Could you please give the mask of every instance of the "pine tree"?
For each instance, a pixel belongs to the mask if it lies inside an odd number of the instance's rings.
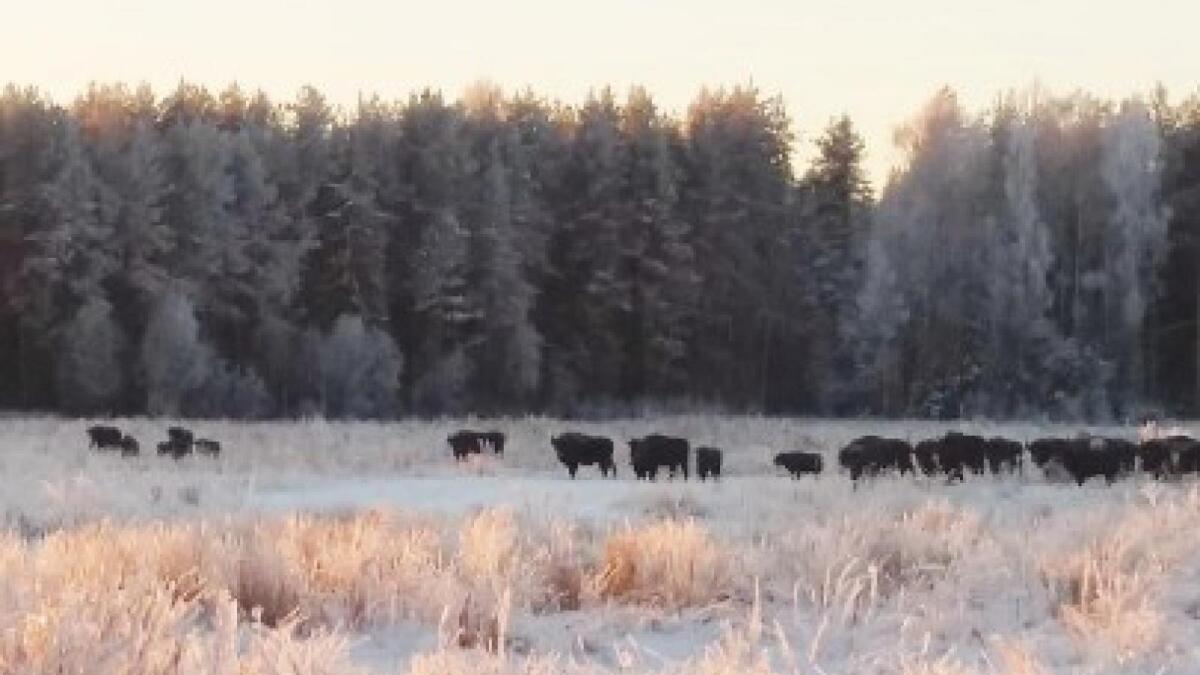
[[[861,286],[865,242],[869,232],[873,195],[864,170],[865,145],[848,116],[844,115],[831,121],[822,136],[816,140],[818,154],[803,183],[803,198],[797,231],[793,232],[791,241],[799,275],[795,282],[797,297],[792,301],[796,306],[811,307],[805,326],[796,327],[808,340],[805,378],[823,384],[816,393],[818,409],[827,413],[848,404],[846,385],[852,377],[851,359],[845,338],[849,325],[854,321],[855,299]]]
[[[609,89],[591,96],[577,113],[568,161],[563,166],[563,189],[570,198],[560,215],[563,220],[548,242],[548,274],[545,293],[545,338],[549,347],[547,370],[547,389],[550,400],[565,403],[580,399],[585,383],[588,397],[596,401],[613,400],[619,395],[620,377],[624,365],[619,322],[628,302],[627,278],[623,277],[621,236],[625,224],[620,200],[624,190],[627,148],[620,131],[620,111]]]
[[[622,134],[628,143],[628,164],[622,206],[627,211],[626,228],[622,235],[622,274],[627,278],[628,298],[622,322],[625,359],[623,397],[656,399],[686,394],[688,382],[688,350],[696,317],[698,275],[690,238],[691,229],[678,210],[683,176],[678,160],[682,142],[676,127],[658,112],[648,93],[635,88],[622,111]]]
[[[793,182],[790,159],[792,140],[790,124],[780,100],[763,98],[753,87],[738,87],[729,91],[703,92],[689,109],[686,131],[688,141],[683,212],[691,224],[698,268],[702,277],[697,338],[691,361],[692,372],[699,374],[694,391],[697,396],[719,399],[734,408],[771,409],[777,397],[773,360],[785,358],[777,347],[780,325],[788,319],[783,303],[787,225]]]
[[[118,405],[124,382],[123,358],[126,342],[123,332],[114,319],[111,305],[101,297],[93,297],[86,301],[64,327],[59,337],[56,368],[60,406],[65,411],[80,415],[112,414]]]
[[[463,113],[459,108],[448,106],[440,95],[428,91],[412,98],[404,109],[400,123],[396,179],[404,186],[396,201],[396,214],[387,244],[387,285],[392,333],[412,367],[404,369],[406,397],[421,412],[448,412],[465,407],[469,374],[465,354],[471,324],[478,321],[478,307],[473,304],[468,287],[469,231],[463,221],[462,195],[470,194],[468,183],[471,172],[470,148],[464,133]]]
[[[387,418],[396,415],[396,393],[403,361],[388,335],[380,330],[366,326],[360,317],[344,316],[338,319],[329,335],[322,341],[319,357],[319,368],[324,415],[335,418]]]

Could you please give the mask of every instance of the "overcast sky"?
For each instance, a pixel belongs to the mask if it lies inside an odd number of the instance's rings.
[[[881,180],[894,159],[891,132],[942,84],[953,86],[971,108],[986,106],[1000,91],[1037,82],[1057,92],[1081,88],[1114,98],[1148,90],[1158,81],[1168,86],[1176,100],[1200,86],[1200,0],[1150,0],[1140,3],[1105,0],[893,0],[867,1],[705,0],[518,0],[411,2],[380,0],[78,0],[0,0],[0,80],[37,85],[60,101],[67,101],[92,81],[148,82],[162,94],[183,78],[219,89],[234,79],[247,88],[261,87],[277,98],[288,98],[303,84],[313,84],[338,103],[352,103],[361,91],[397,98],[428,84],[455,95],[475,80],[488,79],[508,88],[528,86],[550,97],[576,103],[599,85],[645,84],[664,108],[681,113],[701,86],[753,82],[766,92],[782,94],[800,135],[800,152],[806,157],[813,137],[834,114],[849,112],[867,139],[871,174]]]

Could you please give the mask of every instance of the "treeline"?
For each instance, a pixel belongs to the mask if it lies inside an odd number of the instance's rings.
[[[860,392],[869,394],[871,410],[952,417],[963,415],[1120,419],[1156,409],[1187,417],[1200,413],[1200,240],[1200,97],[1173,107],[1162,89],[1145,98],[1112,103],[1081,93],[1059,98],[1037,90],[1003,97],[986,113],[969,117],[950,90],[937,94],[898,136],[908,161],[886,188],[875,212],[875,227],[867,251],[867,271],[858,295],[859,326],[852,330]]]
[[[900,135],[908,159],[875,201],[863,171],[863,144],[848,118],[833,120],[818,140],[812,165],[795,170],[791,124],[780,101],[747,86],[702,92],[681,118],[665,115],[641,88],[619,98],[604,89],[574,107],[479,85],[454,102],[428,90],[399,103],[365,98],[350,110],[337,110],[312,88],[285,104],[233,87],[216,94],[184,83],[162,100],[146,89],[95,85],[67,107],[11,86],[0,97],[0,407],[85,414],[382,417],[472,412],[586,414],[672,408],[831,414],[1111,417],[1153,404],[1188,413],[1200,404],[1200,251],[1200,104],[1169,105],[1164,94],[1118,104],[1086,97],[1009,96],[981,115],[967,115],[949,91],[940,92]]]

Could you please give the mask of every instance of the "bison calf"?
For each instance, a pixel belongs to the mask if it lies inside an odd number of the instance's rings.
[[[713,447],[698,447],[696,450],[696,471],[700,479],[704,482],[710,475],[715,479],[720,478],[721,472],[722,460],[723,454],[721,450]]]
[[[793,478],[799,478],[804,475],[819,475],[823,469],[823,458],[819,453],[801,452],[787,452],[777,454],[774,459],[774,465],[786,469]]]
[[[140,446],[136,439],[126,434],[121,440],[120,447],[122,457],[137,457],[140,453]]]
[[[220,456],[221,448],[220,442],[205,438],[195,439],[194,448],[198,454],[214,457]]]
[[[572,432],[568,432],[551,438],[551,444],[560,462],[567,467],[570,478],[575,479],[579,465],[598,465],[603,476],[617,476],[613,459],[613,443],[611,439]]]

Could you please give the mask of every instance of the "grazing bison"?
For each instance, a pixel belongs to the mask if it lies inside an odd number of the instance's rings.
[[[1137,455],[1141,465],[1141,471],[1152,476],[1157,479],[1164,479],[1175,473],[1175,459],[1180,450],[1194,443],[1189,437],[1170,437],[1168,438],[1152,438],[1141,443],[1137,449]]]
[[[916,463],[916,465],[925,476],[932,476],[936,474],[940,471],[939,457],[940,443],[940,439],[929,439],[918,442],[914,447],[913,453]]]
[[[987,441],[980,436],[964,434],[956,432],[949,432],[939,442],[938,458],[941,471],[950,479],[964,480],[967,471],[979,476],[985,472],[987,464]]]
[[[493,453],[497,455],[503,455],[506,436],[500,431],[479,432],[470,430],[460,430],[447,438],[456,460],[462,461],[470,454],[481,454],[485,447],[490,447]]]
[[[1103,476],[1108,484],[1113,484],[1120,472],[1120,460],[1118,456],[1099,450],[1093,450],[1087,441],[1083,440],[1072,445],[1070,449],[1057,458],[1064,468],[1081,487],[1091,477]]]
[[[214,457],[220,456],[221,448],[220,442],[205,438],[195,439],[194,448],[198,454]]]
[[[851,479],[856,481],[859,477],[876,475],[895,470],[902,474],[915,472],[912,447],[905,440],[869,436],[865,436],[854,440],[840,451],[838,457],[840,466],[849,472]]]
[[[637,477],[654,480],[660,467],[667,468],[673,478],[677,470],[681,471],[684,479],[688,479],[689,445],[686,439],[656,434],[652,434],[642,438],[629,441],[631,464]]]
[[[560,462],[567,467],[570,476],[573,480],[580,465],[598,465],[603,476],[617,476],[613,456],[614,445],[610,438],[591,436],[574,432],[569,432],[552,437],[551,443]]]
[[[1064,454],[1070,452],[1077,439],[1048,438],[1035,440],[1028,445],[1031,459],[1036,466],[1043,469],[1052,461],[1056,460]]]
[[[157,454],[160,456],[169,456],[177,460],[191,454],[193,446],[189,444],[187,445],[171,440],[158,443],[157,448]]]
[[[786,469],[794,479],[806,474],[815,476],[820,474],[823,469],[823,458],[819,453],[803,452],[787,452],[777,454],[774,459],[774,465]]]
[[[140,447],[138,441],[131,436],[126,435],[122,437],[120,444],[121,456],[124,457],[137,457],[140,453]]]
[[[1020,442],[1000,437],[993,437],[986,442],[985,451],[989,467],[993,474],[999,474],[1003,472],[1016,473],[1021,470],[1024,453],[1024,445]]]
[[[454,457],[456,461],[462,461],[466,459],[469,454],[481,454],[481,447],[478,436],[475,432],[463,430],[450,435],[447,440],[451,448]]]
[[[1029,445],[1031,459],[1044,470],[1052,463],[1058,464],[1081,486],[1090,478],[1101,476],[1110,484],[1123,472],[1133,470],[1138,450],[1132,443],[1120,439],[1079,437],[1071,439],[1038,439]]]
[[[89,438],[89,447],[101,450],[110,449],[117,449],[121,448],[121,444],[124,436],[118,428],[112,426],[98,425],[87,428],[86,432]]]
[[[180,427],[169,427],[167,430],[169,442],[177,445],[189,447],[189,452],[194,442],[194,434],[190,430]]]
[[[1118,473],[1128,474],[1136,470],[1137,446],[1132,442],[1124,439],[1097,437],[1089,439],[1089,448],[1094,452],[1098,452],[1106,456],[1116,465]]]
[[[716,448],[710,447],[698,447],[696,450],[696,471],[699,477],[702,481],[707,479],[710,475],[715,479],[719,478],[721,474],[722,459],[723,455],[722,451]]]

